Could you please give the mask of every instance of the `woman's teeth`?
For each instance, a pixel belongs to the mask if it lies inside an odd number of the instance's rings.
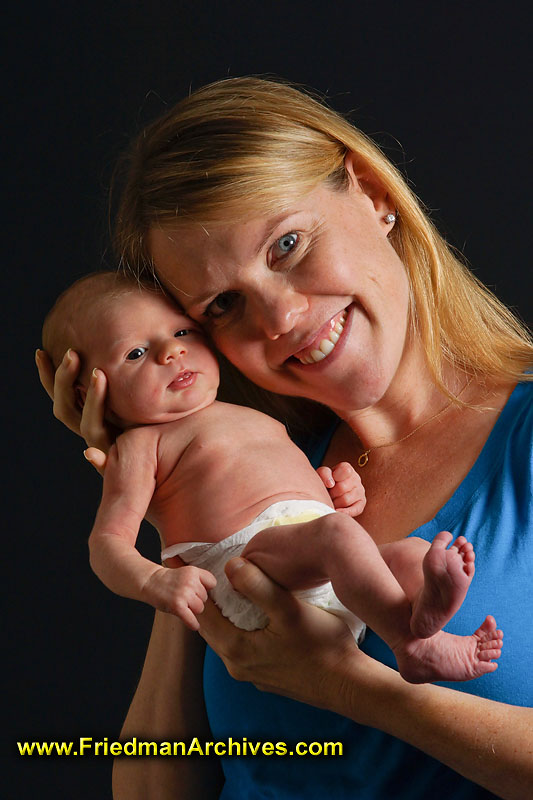
[[[339,340],[346,321],[346,312],[343,312],[341,316],[337,321],[333,318],[330,323],[332,327],[327,336],[320,341],[318,347],[305,352],[304,356],[299,354],[295,356],[302,364],[310,364],[317,363],[327,357],[334,349]]]

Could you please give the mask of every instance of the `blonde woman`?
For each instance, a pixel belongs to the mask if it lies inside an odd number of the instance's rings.
[[[349,460],[361,473],[369,501],[360,521],[379,545],[414,534],[427,539],[443,528],[467,535],[477,549],[477,572],[468,600],[446,630],[463,635],[478,626],[479,609],[488,606],[506,632],[506,651],[495,674],[455,687],[409,685],[398,676],[390,653],[372,633],[359,651],[338,621],[293,599],[248,563],[238,559],[227,566],[234,587],[263,607],[272,622],[264,632],[239,633],[210,606],[201,618],[201,632],[208,643],[203,690],[195,675],[204,650],[170,615],[157,614],[141,680],[122,734],[162,739],[200,738],[296,742],[342,741],[344,758],[223,758],[225,798],[439,798],[526,797],[533,780],[533,688],[528,665],[533,629],[532,385],[528,373],[533,361],[532,341],[517,320],[452,254],[395,168],[367,138],[315,98],[282,83],[244,77],[220,82],[192,94],[140,134],[126,158],[115,234],[122,265],[139,273],[151,269],[178,305],[205,327],[222,356],[240,371],[239,393],[250,403],[283,417],[316,467]],[[115,798],[219,797],[221,778],[215,758],[116,762]],[[111,436],[102,423],[106,376],[96,371],[81,421],[71,398],[79,361],[71,351],[58,371],[54,390],[47,359],[40,354],[42,381],[55,398],[57,416],[103,450]]]

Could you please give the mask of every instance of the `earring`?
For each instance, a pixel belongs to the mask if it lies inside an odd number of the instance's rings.
[[[388,224],[393,224],[396,220],[396,215],[393,213],[389,213],[384,217],[384,221]]]

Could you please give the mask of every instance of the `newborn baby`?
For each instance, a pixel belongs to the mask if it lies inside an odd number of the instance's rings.
[[[76,390],[82,405],[93,369],[103,370],[107,380],[107,419],[122,430],[107,459],[102,499],[89,540],[91,565],[103,582],[116,593],[150,603],[154,607],[174,614],[194,630],[210,592],[224,614],[240,627],[251,629],[268,624],[262,612],[232,590],[222,568],[229,558],[239,554],[257,564],[276,582],[345,619],[357,640],[368,623],[394,650],[401,674],[408,681],[465,680],[496,670],[503,636],[490,616],[472,636],[458,637],[441,630],[461,605],[474,574],[474,551],[462,536],[450,548],[451,534],[441,531],[430,545],[413,537],[379,547],[352,517],[364,508],[364,492],[354,469],[345,463],[318,475],[279,422],[255,410],[217,401],[219,365],[200,326],[182,313],[163,294],[114,273],[101,272],[83,278],[62,294],[45,320],[42,343],[57,366],[68,346],[78,351],[82,365]],[[145,559],[135,548],[140,522],[147,513],[162,538],[164,567]]]

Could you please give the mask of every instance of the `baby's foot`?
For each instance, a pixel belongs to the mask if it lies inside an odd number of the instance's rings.
[[[437,534],[424,558],[423,564],[424,584],[413,605],[410,627],[414,636],[418,638],[427,638],[440,631],[459,609],[465,597],[475,572],[475,554],[472,545],[462,536],[458,537],[452,546],[448,547],[453,537],[449,532],[444,531]]]
[[[432,637],[424,639],[413,639],[395,649],[395,653],[400,673],[405,680],[414,683],[420,683],[440,680],[455,681],[464,681],[473,679],[496,670],[498,665],[492,660],[500,657],[503,644],[503,632],[496,628],[496,620],[491,616],[487,616],[481,627],[472,636],[459,636],[440,631]]]

